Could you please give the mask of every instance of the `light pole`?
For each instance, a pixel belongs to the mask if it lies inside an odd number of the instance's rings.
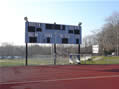
[[[26,57],[25,64],[27,67],[28,63],[28,43],[26,41],[26,50],[25,54],[26,52],[25,59]],[[29,25],[28,18],[26,17],[24,17],[25,22],[26,20],[25,26],[25,30],[28,29],[27,25]]]

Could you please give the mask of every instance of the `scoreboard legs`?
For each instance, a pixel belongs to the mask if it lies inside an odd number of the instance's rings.
[[[56,65],[56,44],[54,44],[54,65]]]
[[[25,64],[27,67],[28,63],[28,43],[26,43],[26,57]]]
[[[78,44],[78,54],[80,54],[80,44]],[[80,58],[81,54],[78,58],[79,62],[78,64],[80,64]]]

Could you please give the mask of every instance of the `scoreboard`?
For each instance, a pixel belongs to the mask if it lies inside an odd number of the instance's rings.
[[[81,30],[82,30],[80,25],[74,26],[76,25],[70,25],[58,24],[54,23],[54,24],[49,23],[45,23],[31,22],[26,21],[25,24],[25,42],[28,43],[40,43],[55,44],[81,44]]]

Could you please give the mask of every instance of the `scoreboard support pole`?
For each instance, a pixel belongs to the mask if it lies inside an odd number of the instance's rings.
[[[26,42],[25,55],[25,66],[28,66],[28,43]],[[26,22],[25,26],[25,30],[27,30],[28,29],[27,24],[29,27],[29,22],[27,17],[24,17],[24,19]]]
[[[78,44],[78,54],[81,54],[80,53],[80,44]],[[80,62],[80,55],[79,55],[78,59]],[[77,63],[80,64],[80,63],[81,62]]]
[[[26,43],[26,55],[25,66],[28,66],[28,43]]]
[[[77,64],[81,64],[80,57],[81,56],[80,53],[80,46],[82,38],[81,37],[81,33],[82,35],[81,29],[80,30],[80,44],[78,44],[78,51],[79,57],[78,58],[80,62]],[[80,29],[81,27],[81,23],[82,24],[80,21],[78,25],[79,27]]]
[[[54,65],[56,65],[56,44],[54,44]]]
[[[55,40],[54,47],[54,65],[56,65],[56,54],[57,56],[56,51],[56,34],[55,32],[55,37],[54,42]],[[54,22],[54,25],[56,25],[56,22]]]

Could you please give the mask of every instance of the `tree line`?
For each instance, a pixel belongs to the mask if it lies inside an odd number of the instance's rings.
[[[25,51],[26,53],[25,49],[25,45],[21,46],[15,45],[8,43],[3,43],[0,47],[0,56],[21,56],[25,57]],[[43,44],[45,45],[33,44],[29,44],[28,49],[28,56],[31,57],[39,55],[53,55],[54,53],[54,49],[53,46],[54,48],[53,44],[51,45],[47,45]],[[77,47],[79,46],[77,45],[65,45],[57,44],[56,51],[57,55],[60,56],[67,56],[71,53],[77,53],[78,51]]]
[[[105,24],[102,26],[103,27],[97,30],[91,35],[88,36],[83,39],[83,46],[84,48],[89,47],[87,48],[92,47],[92,45],[96,45],[98,44],[100,48],[99,51],[99,52],[101,55],[112,54],[110,53],[114,52],[116,56],[117,55],[119,54],[119,12],[113,12],[115,13],[111,13],[113,14],[105,19]],[[91,52],[91,49],[90,50]]]

